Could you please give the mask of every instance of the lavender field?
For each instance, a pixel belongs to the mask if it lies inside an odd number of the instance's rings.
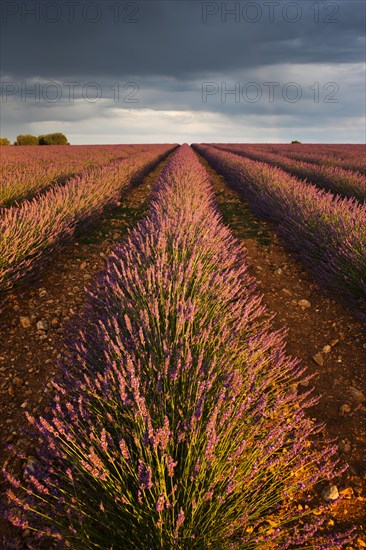
[[[133,550],[168,549],[364,549],[365,462],[366,256],[366,157],[358,145],[185,144],[27,147],[3,148],[0,189],[0,386],[4,407],[0,456],[2,469],[0,538],[4,548]]]

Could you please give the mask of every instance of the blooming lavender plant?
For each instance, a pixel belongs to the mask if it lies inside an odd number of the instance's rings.
[[[36,469],[22,483],[7,475],[13,487],[8,491],[9,505],[8,518],[16,525],[33,529],[47,548],[98,549],[120,549],[293,548],[338,548],[343,542],[316,534],[320,523],[303,517],[296,504],[306,497],[311,510],[310,490],[319,480],[334,477],[333,447],[319,443],[317,448],[310,442],[319,429],[304,413],[313,400],[295,389],[302,373],[297,361],[285,356],[283,334],[270,331],[270,321],[247,271],[245,254],[217,213],[207,174],[190,148],[183,145],[167,164],[157,182],[149,214],[114,251],[72,334],[62,360],[64,378],[55,385],[56,392],[52,412],[47,418],[28,418],[43,438]]]
[[[199,145],[197,148],[228,181],[249,203],[256,214],[274,222],[285,242],[297,255],[324,288],[334,297],[348,304],[361,319],[366,320],[366,205],[362,205],[354,199],[343,199],[319,189],[315,186],[298,180],[280,169],[211,147]]]
[[[262,151],[280,154],[294,159],[319,165],[333,166],[348,170],[366,175],[366,157],[364,145],[358,144],[303,144],[299,147],[295,144],[262,144],[254,146]]]
[[[314,164],[291,158],[284,155],[270,152],[261,149],[255,146],[231,145],[220,145],[220,149],[240,155],[261,162],[265,162],[278,167],[298,178],[307,180],[326,190],[344,197],[355,198],[363,204],[366,200],[366,175],[356,171],[347,170],[339,166],[335,166],[324,164]]]
[[[62,146],[36,147],[19,146],[1,151],[0,182],[0,207],[8,206],[19,202],[25,199],[30,199],[39,193],[47,191],[54,184],[62,181],[66,183],[67,179],[89,168],[106,164],[112,160],[125,158],[140,151],[147,150],[145,145],[115,145],[113,146]]]
[[[32,272],[42,264],[52,252],[60,247],[72,237],[77,229],[92,222],[100,216],[105,208],[116,205],[121,196],[121,191],[129,186],[133,179],[146,173],[175,148],[168,145],[154,145],[146,150],[122,160],[115,160],[106,165],[88,169],[80,175],[70,178],[65,186],[58,185],[49,190],[46,194],[22,203],[21,206],[0,209],[0,295],[12,288],[15,283]]]

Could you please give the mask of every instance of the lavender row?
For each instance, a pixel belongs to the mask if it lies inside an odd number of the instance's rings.
[[[315,186],[298,180],[280,169],[211,147],[196,145],[196,149],[206,158],[249,203],[257,214],[276,223],[280,234],[289,247],[293,250],[312,273],[321,285],[335,297],[347,303],[357,315],[366,321],[366,205],[361,205],[354,199],[343,199],[319,189]]]
[[[251,145],[219,144],[219,148],[229,152],[238,154],[260,162],[265,162],[278,167],[301,179],[306,179],[320,187],[335,194],[350,198],[354,197],[362,203],[366,202],[366,176],[358,172],[352,172],[335,166],[317,165],[308,162],[304,162],[289,158],[281,154],[275,154],[263,151]]]
[[[148,150],[124,160],[112,162],[103,166],[86,170],[79,176],[71,178],[65,186],[55,186],[44,195],[25,202],[20,206],[0,210],[0,294],[10,290],[14,284],[41,266],[48,256],[72,237],[77,229],[99,217],[105,208],[116,204],[119,200],[123,189],[130,185],[132,179],[145,173],[154,166],[175,147],[164,145],[154,145]]]
[[[341,145],[331,147],[320,144],[315,145],[303,144],[300,147],[295,144],[291,145],[279,144],[264,144],[257,146],[259,150],[266,152],[278,154],[294,159],[319,165],[332,166],[360,173],[366,176],[366,158],[365,149],[361,150],[356,146],[350,146],[351,148],[346,148]]]
[[[1,153],[0,184],[0,207],[5,207],[25,199],[31,199],[37,194],[46,190],[55,184],[79,173],[83,170],[105,164],[112,160],[125,158],[135,153],[145,151],[147,146],[133,145],[120,145],[116,146],[81,146],[15,147],[2,148]]]
[[[215,207],[207,173],[187,144],[181,147],[164,169],[156,185],[154,198],[147,216],[114,251],[87,304],[84,313],[70,330],[70,340],[62,361],[65,376],[55,387],[56,393],[52,411],[47,418],[28,418],[43,440],[36,459],[27,470],[24,483],[7,475],[10,482],[8,518],[16,525],[36,531],[43,547],[112,550],[126,549],[281,548],[340,548],[345,537],[326,537],[317,516],[312,515],[313,503],[308,490],[321,480],[335,476],[334,449],[322,442],[316,448],[310,441],[319,429],[304,412],[315,401],[295,390],[302,374],[297,361],[285,356],[283,336],[270,330],[270,323],[247,270],[244,251],[223,224]],[[308,516],[297,505],[305,501],[308,507]]]

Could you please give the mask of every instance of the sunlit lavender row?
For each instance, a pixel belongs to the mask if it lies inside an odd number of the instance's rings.
[[[318,186],[335,194],[350,198],[354,197],[362,203],[366,202],[366,176],[358,172],[349,171],[337,166],[331,166],[323,164],[318,165],[289,158],[281,154],[275,154],[250,145],[224,144],[219,144],[219,148],[261,162],[265,162],[278,167],[301,179],[305,179]]]
[[[279,231],[284,240],[314,274],[318,281],[336,297],[345,301],[362,318],[366,320],[366,206],[359,203],[354,199],[342,199],[295,178],[278,168],[211,147],[200,145],[195,146],[249,203],[257,214],[276,223]]]
[[[133,179],[144,174],[154,166],[174,148],[170,145],[152,145],[144,152],[135,154],[124,160],[116,160],[102,166],[85,170],[81,175],[70,178],[64,186],[56,185],[45,194],[23,203],[19,206],[0,210],[0,295],[12,288],[14,284],[37,268],[48,259],[50,254],[72,237],[78,228],[97,219],[106,207],[116,205],[120,198],[122,190],[128,187]]]
[[[262,151],[279,154],[288,157],[298,160],[312,163],[318,165],[333,166],[361,173],[366,175],[366,155],[364,146],[354,145],[348,145],[300,144],[293,144],[261,144],[256,147]]]
[[[310,441],[319,429],[304,412],[312,402],[308,394],[297,394],[297,384],[303,374],[296,361],[284,355],[283,335],[270,331],[270,322],[247,269],[244,251],[223,224],[215,206],[207,173],[190,148],[184,145],[174,154],[158,180],[149,214],[113,252],[79,320],[71,327],[69,344],[62,362],[65,377],[55,386],[56,394],[52,412],[47,419],[30,419],[43,440],[37,459],[28,470],[24,484],[8,476],[13,487],[8,491],[10,520],[16,525],[35,530],[46,548],[119,550],[124,549],[186,549],[341,548],[341,537],[327,537],[317,515],[312,514],[313,504],[310,489],[321,480],[335,476],[334,449],[321,442],[316,448]]]
[[[54,184],[79,173],[88,168],[96,167],[109,162],[113,159],[121,159],[138,152],[146,150],[149,146],[139,145],[119,145],[117,146],[71,146],[29,147],[25,146],[13,147],[2,147],[1,152],[0,183],[0,207],[8,206],[22,200],[31,198],[41,191],[43,192]]]

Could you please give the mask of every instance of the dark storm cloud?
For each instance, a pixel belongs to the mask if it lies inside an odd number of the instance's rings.
[[[20,133],[30,132],[37,134],[57,130],[66,132],[72,143],[158,141],[218,141],[248,139],[255,141],[285,140],[296,138],[313,141],[364,141],[365,79],[365,2],[349,0],[308,0],[286,1],[268,0],[213,2],[181,0],[1,0],[1,41],[2,109],[1,134],[13,138]],[[255,82],[262,95],[254,102],[246,94],[246,84]],[[294,82],[301,93],[298,101],[292,102],[293,86],[287,99],[286,85]],[[268,82],[277,82],[272,102],[269,97]],[[335,101],[327,101],[328,95],[336,86]],[[206,82],[214,93],[204,94]],[[239,85],[239,96],[229,93]]]
[[[357,62],[363,60],[362,38],[364,34],[364,2],[345,0],[334,2],[299,0],[295,2],[256,2],[259,10],[255,11],[254,2],[208,2],[182,0],[166,1],[140,0],[129,2],[106,0],[69,2],[61,0],[2,0],[2,48],[1,69],[3,74],[24,78],[35,76],[49,78],[69,77],[78,78],[83,76],[120,78],[132,74],[139,76],[153,75],[172,76],[180,79],[222,71],[286,63],[328,63]],[[237,11],[235,17],[227,12],[234,7]],[[319,12],[314,11],[317,3]]]

